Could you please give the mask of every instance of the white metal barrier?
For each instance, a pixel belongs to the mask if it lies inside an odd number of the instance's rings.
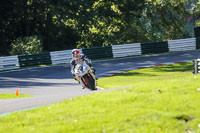
[[[194,59],[193,62],[193,74],[197,74],[200,73],[200,59]]]
[[[136,55],[140,55],[142,54],[141,43],[133,43],[131,44],[126,44],[116,45],[112,45],[113,58],[119,57],[123,57]],[[188,39],[170,40],[168,42],[169,52],[194,50],[196,50],[196,38],[186,38]],[[56,64],[69,63],[72,58],[71,50],[64,50],[62,51],[58,51],[50,52],[52,64]],[[18,56],[8,56],[6,57],[0,57],[0,70],[15,69],[20,67],[19,63]],[[82,55],[82,49],[79,49]]]
[[[62,50],[64,51],[60,51],[50,52],[52,64],[56,64],[69,63],[72,58],[72,52],[71,54],[72,50]],[[82,49],[78,49],[80,52],[82,55]]]
[[[196,38],[190,38],[186,39],[182,39],[174,40],[169,40],[168,43],[169,50],[170,52],[181,51],[196,50]]]
[[[112,45],[113,56],[114,58],[118,57],[122,57],[136,55],[141,55],[142,51],[141,53],[141,47],[140,43],[133,43],[131,44],[116,45]]]
[[[4,57],[0,57],[0,70],[2,70],[15,69],[19,68],[19,63],[18,56],[6,56]]]

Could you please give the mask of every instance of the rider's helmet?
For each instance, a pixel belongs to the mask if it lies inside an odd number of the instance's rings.
[[[75,59],[79,59],[80,55],[80,51],[77,49],[73,49],[72,52],[72,58]]]

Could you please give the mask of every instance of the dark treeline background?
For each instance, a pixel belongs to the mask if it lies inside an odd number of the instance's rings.
[[[0,3],[0,56],[10,55],[10,52],[13,48],[11,44],[15,42],[18,38],[36,36],[41,42],[43,52],[48,51],[52,51],[76,48],[84,48],[98,46],[105,46],[115,44],[119,44],[140,42],[163,41],[171,39],[175,39],[189,37],[185,29],[185,16],[189,14],[185,7],[185,0],[172,0],[168,1],[158,0],[87,0],[1,0]]]

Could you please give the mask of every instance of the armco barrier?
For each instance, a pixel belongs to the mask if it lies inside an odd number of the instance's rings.
[[[196,38],[200,37],[200,25],[199,27],[195,27],[194,29],[194,33]]]
[[[48,52],[46,53],[37,54],[29,55],[20,55],[18,56],[19,60],[20,67],[32,66],[39,65],[45,65],[52,64],[51,59],[50,53]]]
[[[116,45],[112,45],[112,49],[113,55],[114,58],[119,57],[123,57],[137,55],[141,55],[141,48],[140,43],[134,43],[130,44]]]
[[[50,52],[52,64],[56,64],[69,63],[72,58],[72,50],[62,50],[64,51],[60,51]],[[82,55],[82,49],[78,49],[80,52]]]
[[[168,43],[166,42],[154,42],[150,43],[141,43],[142,54],[156,53],[160,53],[167,52],[169,51],[168,47]]]
[[[193,62],[193,74],[197,74],[200,73],[200,59],[194,59]]]
[[[0,70],[2,70],[15,69],[19,68],[19,65],[18,56],[7,56],[5,57],[0,57]]]
[[[110,57],[112,58],[113,56],[112,50],[112,46],[107,46],[105,47],[100,47],[86,48],[82,49],[82,51],[88,58],[93,59],[107,58]]]
[[[172,40],[170,40],[168,41],[169,49],[170,52],[181,51],[196,50],[196,38],[189,38],[187,39]]]
[[[197,38],[196,39],[196,49],[200,49],[200,37],[199,37]]]
[[[196,38],[191,38],[175,40],[171,40],[167,42],[147,43],[136,43],[119,45],[115,45],[103,47],[95,47],[91,48],[79,49],[81,53],[83,53],[91,59],[109,58],[124,57],[129,56],[146,54],[153,53],[171,52],[180,51],[184,51],[200,49],[200,37]],[[44,65],[53,64],[69,63],[72,57],[71,56],[71,50],[62,50],[64,51],[59,51],[43,53],[39,54],[27,55],[12,56],[4,57],[0,57],[0,70],[13,69],[20,68],[18,67],[32,66],[46,64]]]

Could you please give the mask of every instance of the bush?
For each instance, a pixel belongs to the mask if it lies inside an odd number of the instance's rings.
[[[29,54],[34,54],[41,53],[42,51],[42,47],[41,40],[36,36],[26,36],[24,37],[20,37],[15,40],[11,45],[11,48],[10,55],[14,55]]]

